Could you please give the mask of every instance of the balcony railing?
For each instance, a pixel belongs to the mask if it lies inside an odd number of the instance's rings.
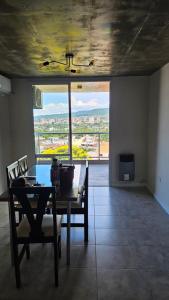
[[[69,143],[69,134],[64,132],[35,132],[35,138],[36,156],[39,157],[44,158],[48,155],[52,156],[55,155],[60,156],[62,160],[71,158],[75,160],[81,160],[85,159],[96,160],[107,160],[109,157],[109,132],[90,132],[72,133],[72,155],[70,154]]]

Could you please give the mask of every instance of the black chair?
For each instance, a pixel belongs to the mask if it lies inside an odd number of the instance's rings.
[[[7,183],[8,189],[11,185],[13,180],[17,178],[18,176],[19,178],[20,172],[18,161],[16,161],[6,167]]]
[[[85,175],[83,184],[81,190],[79,190],[79,195],[77,201],[72,201],[71,204],[71,214],[78,215],[83,215],[84,217],[84,222],[71,222],[71,227],[80,227],[84,228],[84,241],[87,242],[88,242],[88,162],[86,162],[85,171]],[[63,214],[67,214],[67,202],[65,201],[57,201],[56,203],[56,207],[57,213],[63,215]],[[62,222],[62,227],[66,227],[67,225],[67,223],[66,222]]]
[[[30,257],[30,249],[29,245],[33,243],[53,243],[54,249],[54,271],[55,285],[58,286],[58,256],[61,255],[61,216],[56,214],[56,198],[55,187],[19,187],[15,188],[10,188],[10,214],[12,234],[12,244],[14,264],[15,269],[16,283],[17,288],[19,288],[21,284],[20,275],[20,264],[25,252],[28,260]],[[16,217],[16,213],[19,209],[15,207],[15,199],[16,197],[21,206],[20,211],[24,216],[18,226],[17,224]],[[45,214],[47,203],[49,200],[49,198],[52,203],[52,214],[50,215]],[[36,208],[31,206],[30,201],[30,197],[32,197],[36,200],[37,204]],[[23,245],[22,249],[19,254],[18,246],[21,244]]]
[[[20,167],[18,161],[16,161],[6,167],[7,184],[8,189],[9,191],[9,189],[12,185],[14,180],[18,178],[21,174],[21,172]],[[15,205],[17,208],[21,206],[20,205],[16,199],[15,201]],[[22,218],[22,214],[19,210],[19,219],[18,221],[20,222]]]
[[[25,156],[24,156],[19,159],[18,160],[19,172],[19,176],[23,177],[29,181],[34,180],[36,180],[36,176],[33,176],[27,175],[28,167],[28,158],[26,154]]]
[[[6,167],[7,184],[8,190],[9,192],[9,189],[12,185],[13,181],[18,178],[20,173],[18,161],[16,161]],[[19,224],[22,218],[22,214],[19,210],[18,213],[18,220],[17,224]],[[16,208],[20,207],[20,205],[16,199],[15,200],[15,206]],[[11,247],[11,262],[13,265],[13,252]],[[11,240],[11,235],[12,237],[11,229],[11,225],[10,228],[10,242]]]
[[[19,159],[18,160],[19,169],[20,175],[24,175],[28,170],[28,158],[26,154],[25,156],[24,156]]]

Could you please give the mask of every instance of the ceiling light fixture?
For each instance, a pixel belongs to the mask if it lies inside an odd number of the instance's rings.
[[[72,72],[70,73],[75,73],[78,71],[73,67],[90,67],[94,65],[94,60],[92,60],[88,63],[90,64],[75,64],[74,61],[74,54],[71,52],[67,52],[65,55],[66,62],[62,62],[54,60],[50,61],[45,61],[43,64],[43,66],[47,66],[54,63],[61,64],[66,66],[65,71]]]

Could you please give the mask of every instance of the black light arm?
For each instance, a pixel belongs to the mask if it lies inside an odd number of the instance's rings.
[[[94,65],[94,60],[91,60],[88,65],[82,64],[74,64],[73,60],[74,56],[74,54],[70,52],[69,54],[69,52],[65,54],[66,61],[65,63],[58,61],[54,60],[50,61],[45,61],[43,64],[43,66],[47,66],[53,63],[56,63],[61,64],[66,66],[65,71],[71,71],[72,73],[76,73],[76,70],[72,69],[71,70],[71,65],[77,67],[90,67]]]
[[[45,61],[43,64],[43,66],[47,66],[53,63],[59,63],[57,64],[67,65],[67,63],[60,62],[58,61],[53,60],[51,61]]]

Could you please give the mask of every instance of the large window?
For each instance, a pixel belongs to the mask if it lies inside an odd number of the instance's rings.
[[[74,147],[77,146],[87,152],[89,159],[108,159],[109,151],[109,82],[77,82],[71,84],[71,98],[72,120],[72,144]],[[74,153],[73,154],[73,159],[77,159]]]
[[[34,110],[35,151],[37,155],[42,155],[54,154],[59,155],[61,159],[66,159],[81,160],[85,159],[94,160],[101,160],[108,159],[109,153],[109,82],[74,82],[69,85],[42,85],[36,86],[41,92],[42,107]]]

